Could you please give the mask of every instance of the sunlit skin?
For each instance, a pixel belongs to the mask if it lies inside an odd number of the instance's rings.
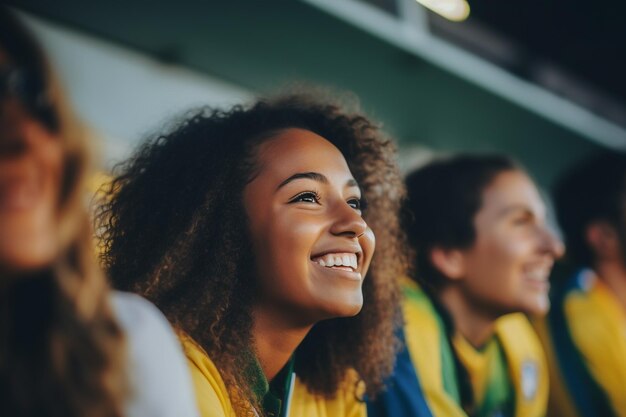
[[[260,288],[258,301],[253,309],[254,320],[253,333],[257,354],[267,377],[270,381],[284,365],[314,324],[324,319],[354,316],[360,311],[363,303],[362,284],[373,255],[375,244],[374,235],[361,216],[360,203],[361,193],[341,152],[327,140],[312,132],[296,128],[285,130],[260,146],[257,160],[259,168],[258,175],[245,187],[243,199],[248,218]],[[328,266],[329,260],[341,256],[343,265]]]
[[[62,172],[63,157],[62,146],[60,139],[27,113],[21,103],[14,98],[10,97],[0,102],[0,270],[7,272],[20,272],[36,270],[49,263],[56,257],[57,247],[56,217]],[[6,57],[0,53],[0,66],[7,63]]]
[[[451,313],[457,328],[466,339],[476,346],[480,346],[491,337],[495,320],[505,314],[519,312],[535,315],[544,315],[549,309],[548,291],[549,287],[548,277],[555,260],[563,254],[563,245],[551,232],[545,223],[546,211],[543,201],[532,181],[521,171],[506,171],[497,175],[482,194],[482,206],[474,218],[476,237],[472,246],[467,249],[450,251],[442,262],[448,262],[444,267],[449,268],[450,283],[441,291],[441,300]]]

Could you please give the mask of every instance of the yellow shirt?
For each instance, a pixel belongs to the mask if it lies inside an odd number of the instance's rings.
[[[499,410],[503,411],[502,407],[511,407],[513,398],[512,387],[508,376],[506,360],[497,337],[493,337],[482,349],[477,349],[468,342],[464,337],[457,333],[452,339],[452,344],[459,360],[467,372],[472,388],[476,410],[481,415],[493,413],[494,407],[499,406]],[[484,407],[490,407],[489,411]],[[490,401],[487,400],[490,394]]]
[[[621,417],[626,417],[626,313],[610,290],[600,280],[596,279],[587,293],[577,292],[568,297],[565,304],[565,312],[572,337],[581,354],[586,365],[593,378],[607,395],[617,415]]]
[[[532,322],[543,344],[548,366],[549,374],[549,396],[547,416],[552,417],[581,417],[577,412],[570,395],[563,381],[563,377],[559,368],[558,357],[550,340],[548,323],[547,318],[542,318]],[[550,307],[555,309],[555,306]]]
[[[551,316],[562,312],[565,325],[573,345],[563,344],[562,349],[569,349],[562,352],[563,357],[579,361],[592,380],[586,383],[594,383],[606,399],[599,399],[603,406],[605,400],[615,416],[626,417],[626,313],[613,294],[599,278],[590,270],[581,270],[572,278],[562,297],[557,297]],[[550,406],[548,415],[555,417],[566,416],[576,417],[583,416],[584,411],[580,408],[580,395],[585,396],[590,394],[595,387],[579,386],[583,393],[574,392],[571,383],[566,377],[570,371],[567,367],[573,367],[573,363],[566,361],[559,363],[559,349],[555,342],[559,343],[558,331],[563,328],[554,329],[555,322],[548,320],[541,320],[536,326],[548,353],[553,358],[550,363],[551,381]],[[597,404],[592,402],[592,413],[597,413]],[[573,356],[569,357],[564,355],[573,349]]]
[[[435,417],[466,417],[466,413],[447,390],[444,383],[441,338],[441,329],[432,306],[417,284],[408,278],[403,281],[406,296],[403,305],[405,321],[404,331],[408,350],[416,372],[420,380],[423,392],[430,409]],[[515,396],[515,417],[543,417],[546,413],[548,394],[548,375],[544,354],[537,336],[524,315],[518,313],[505,316],[497,321],[495,333],[507,358],[508,372]]]
[[[202,348],[189,337],[183,334],[179,334],[192,376],[201,417],[232,417],[236,415],[230,400],[228,391],[215,365]],[[288,417],[366,417],[365,403],[359,400],[353,389],[348,389],[354,385],[346,382],[346,389],[342,389],[335,398],[329,400],[322,397],[311,394],[301,380],[296,377],[290,405],[288,412]]]

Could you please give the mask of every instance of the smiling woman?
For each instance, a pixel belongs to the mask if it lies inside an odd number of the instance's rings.
[[[375,394],[390,369],[395,347],[394,330],[399,318],[396,279],[408,265],[397,217],[402,186],[394,160],[394,146],[363,115],[348,113],[338,106],[301,94],[260,101],[248,108],[238,106],[229,111],[200,110],[169,133],[145,144],[125,166],[110,187],[111,202],[99,213],[106,249],[104,258],[116,286],[138,292],[155,302],[178,328],[195,378],[199,405],[204,416],[239,415],[342,416],[363,414],[362,393]],[[380,245],[374,258],[374,235]]]
[[[437,160],[411,173],[406,180],[408,192],[405,223],[413,251],[416,275],[406,281],[404,307],[406,349],[399,354],[396,368],[405,371],[395,373],[389,389],[371,407],[370,417],[403,415],[424,416],[406,396],[409,391],[414,398],[421,389],[434,417],[496,416],[540,417],[546,414],[548,383],[545,359],[537,337],[524,314],[541,315],[548,311],[548,277],[555,259],[563,254],[563,246],[547,226],[544,202],[531,178],[509,158],[497,155],[459,155],[451,158]]]

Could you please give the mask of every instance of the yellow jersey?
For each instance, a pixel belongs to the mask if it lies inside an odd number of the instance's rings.
[[[202,348],[192,338],[185,334],[179,333],[180,338],[192,375],[196,396],[201,417],[232,417],[236,415],[226,387],[217,368]],[[365,417],[366,413],[365,403],[359,397],[353,388],[355,384],[348,383],[344,384],[346,388],[340,390],[332,400],[310,393],[304,384],[296,375],[288,403],[284,415],[291,417]],[[356,375],[352,374],[349,381],[356,381]]]
[[[547,318],[535,324],[550,359],[550,389],[549,416],[588,417],[626,417],[626,313],[613,294],[591,270],[584,269],[576,272],[568,281],[557,287],[554,293],[552,309]]]
[[[398,356],[394,373],[387,384],[388,389],[368,406],[369,416],[467,417],[469,412],[473,415],[499,415],[521,417],[545,417],[548,398],[548,373],[545,357],[539,340],[526,317],[521,314],[506,315],[497,321],[494,339],[480,352],[458,335],[449,336],[449,328],[440,315],[432,301],[412,279],[405,278],[403,283],[404,293],[403,311],[405,322],[401,337],[405,342],[405,348]],[[464,381],[471,385],[472,403],[463,407],[462,390]],[[466,372],[467,379],[461,377],[460,371]]]

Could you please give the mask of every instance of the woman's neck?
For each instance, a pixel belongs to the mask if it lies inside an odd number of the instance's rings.
[[[600,279],[610,290],[615,296],[624,310],[626,310],[626,265],[622,262],[599,262],[596,266],[595,270]]]
[[[476,348],[481,348],[494,334],[496,317],[485,310],[477,308],[464,296],[458,288],[452,286],[444,289],[438,294],[438,298],[451,316],[455,327],[455,331],[460,333],[470,344]]]
[[[298,325],[285,320],[285,313],[268,310],[266,309],[258,308],[253,311],[253,324],[252,333],[254,342],[255,352],[261,365],[263,371],[268,381],[271,381],[287,363],[295,351],[298,346],[304,339],[313,325]]]

